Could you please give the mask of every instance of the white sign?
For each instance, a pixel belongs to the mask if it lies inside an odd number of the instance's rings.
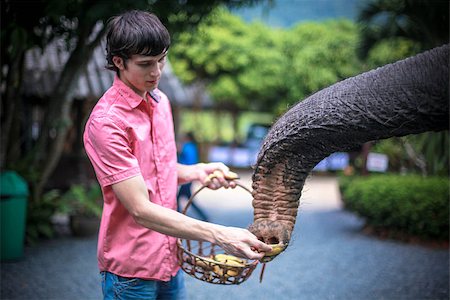
[[[240,147],[215,146],[214,146],[209,149],[208,161],[213,162],[222,162],[229,166],[236,167],[250,167],[251,165],[256,159],[248,149]]]
[[[215,146],[210,148],[208,157],[208,161],[213,162],[223,162],[223,163],[228,165],[231,161],[231,157],[230,148],[228,147]]]
[[[368,171],[377,172],[386,172],[388,168],[388,166],[389,160],[387,155],[378,153],[369,153],[367,159],[366,167]]]
[[[348,153],[342,152],[336,152],[325,158],[320,162],[313,168],[313,171],[322,171],[333,170],[331,171],[341,170],[345,169],[349,164],[349,157]]]

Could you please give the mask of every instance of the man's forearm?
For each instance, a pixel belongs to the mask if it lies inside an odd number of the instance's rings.
[[[180,238],[200,240],[212,242],[217,238],[217,232],[220,231],[222,226],[204,222],[188,217],[173,210],[153,203],[149,201],[147,188],[141,176],[137,176],[113,185],[113,190],[122,203],[137,222],[141,225],[164,234]]]
[[[242,257],[254,259],[258,259],[262,258],[263,254],[258,252],[266,252],[272,249],[260,241],[252,234],[247,229],[228,227],[196,220],[171,209],[155,204],[149,201],[147,188],[142,176],[137,176],[112,185],[112,189],[119,199],[136,221],[139,224],[148,228],[170,236],[186,239],[206,241],[217,244],[221,247],[228,253]]]
[[[137,223],[151,229],[170,236],[186,239],[206,241],[213,243],[217,242],[218,236],[223,226],[205,222],[191,218],[173,210],[148,202],[148,205],[144,208],[136,215],[134,217]]]

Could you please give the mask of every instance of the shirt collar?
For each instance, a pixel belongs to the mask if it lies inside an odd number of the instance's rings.
[[[157,90],[158,89],[155,89],[151,91],[150,90],[149,94],[152,99],[158,103],[159,103],[161,99],[160,95]]]
[[[125,99],[129,104],[131,108],[135,108],[141,104],[144,100],[144,99],[135,92],[128,86],[116,75],[115,76],[113,86],[117,88],[119,92]],[[148,93],[149,94],[151,99],[153,99],[158,104],[160,100],[160,96],[156,89]]]

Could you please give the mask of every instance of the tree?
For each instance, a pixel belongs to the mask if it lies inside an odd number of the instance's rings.
[[[246,5],[258,2],[257,0],[242,1],[238,3],[232,0],[194,1],[162,0],[150,1],[138,0],[98,1],[78,0],[18,1],[6,0],[2,5],[2,14],[1,43],[8,46],[2,53],[2,70],[7,70],[6,74],[2,73],[1,81],[5,88],[2,92],[2,131],[1,168],[16,169],[27,179],[31,187],[33,199],[39,199],[50,176],[58,163],[70,124],[71,92],[80,73],[86,66],[92,52],[102,39],[105,29],[104,25],[108,18],[127,9],[147,9],[156,13],[173,33],[188,29],[196,24],[218,4],[239,5]],[[39,138],[32,148],[22,152],[19,136],[22,129],[20,120],[22,115],[23,107],[21,107],[20,92],[25,51],[36,46],[43,48],[55,38],[65,38],[70,56],[59,77],[55,79],[57,83],[48,103]]]
[[[395,38],[401,38],[413,41],[418,43],[420,47],[419,51],[429,49],[449,42],[449,3],[445,0],[374,0],[361,10],[358,19],[362,26],[361,39],[361,45],[359,51],[360,56],[365,58],[373,47],[379,42]]]
[[[290,98],[280,103],[278,109],[283,110],[286,106],[291,105],[298,101],[299,99],[303,99],[315,92],[345,78],[356,75],[362,71],[362,66],[361,62],[354,54],[357,48],[358,28],[353,22],[346,20],[332,20],[323,22],[311,22],[301,23],[295,26],[290,30],[286,40],[283,52],[289,57],[289,67],[285,73],[284,77],[287,82]]]
[[[216,90],[219,94],[212,93],[213,97],[216,101],[243,108],[247,103],[238,104],[240,101],[234,97],[241,97],[234,80],[227,82],[227,76],[232,76],[242,71],[249,62],[249,48],[245,40],[248,35],[248,30],[240,18],[230,15],[225,8],[217,9],[203,21],[195,32],[184,32],[180,36],[177,44],[173,46],[169,54],[172,59],[175,72],[187,83],[191,83],[200,81],[209,86],[209,91],[214,90],[213,86],[220,80],[219,84],[224,88]]]
[[[357,44],[357,28],[351,21],[331,21],[323,23],[301,23],[291,29],[282,29],[272,28],[260,23],[247,24],[224,9],[219,9],[201,23],[196,32],[187,32],[180,36],[178,43],[172,48],[170,53],[173,67],[176,74],[188,83],[199,81],[205,82],[214,101],[223,106],[244,110],[251,109],[279,114],[292,104],[312,93],[337,81],[356,74],[361,71],[361,64],[354,54]]]

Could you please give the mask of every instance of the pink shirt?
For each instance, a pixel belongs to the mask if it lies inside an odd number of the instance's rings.
[[[141,174],[145,181],[150,201],[159,205],[175,210],[177,189],[176,148],[170,103],[165,95],[157,89],[152,92],[153,98],[147,93],[148,103],[120,80],[117,76],[112,86],[96,104],[86,124],[84,135],[85,149],[94,168],[98,180],[102,188],[104,204],[98,242],[98,260],[100,271],[108,271],[121,276],[167,281],[179,270],[176,254],[176,239],[156,232],[137,224],[113,192],[110,185]]]

